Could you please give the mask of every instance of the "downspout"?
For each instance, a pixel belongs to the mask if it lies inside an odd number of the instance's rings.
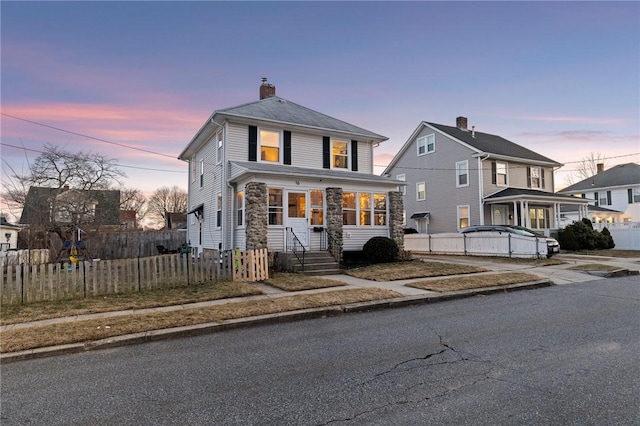
[[[228,191],[230,188],[233,195],[233,188],[229,183],[227,178],[228,174],[226,157],[227,137],[226,139],[227,130],[226,126],[228,122],[225,120],[222,124],[215,122],[212,117],[211,123],[218,125],[222,130],[223,134],[222,157],[220,164],[222,170],[221,183],[222,181],[221,187],[222,203],[224,207],[221,210],[221,250],[227,250],[231,249],[226,246],[227,240],[226,235],[227,229],[231,229],[230,240],[231,238],[231,247],[233,247],[233,238],[235,231],[232,223],[230,227],[225,226],[227,218],[227,211],[229,207],[227,202],[228,198]],[[216,156],[217,154],[217,146],[216,149]]]

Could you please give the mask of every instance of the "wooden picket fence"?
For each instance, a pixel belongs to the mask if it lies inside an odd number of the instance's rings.
[[[174,286],[186,286],[200,283],[224,280],[245,281],[259,281],[268,279],[268,249],[260,249],[242,252],[238,250],[220,252],[216,250],[205,251],[200,257],[195,258],[188,254],[171,254],[137,258],[80,262],[76,265],[64,264],[16,265],[0,268],[0,303],[9,305],[34,302],[91,297],[102,295],[141,291]]]

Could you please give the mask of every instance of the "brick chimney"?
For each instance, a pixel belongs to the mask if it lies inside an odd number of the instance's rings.
[[[260,87],[260,100],[270,97],[275,96],[276,92],[276,87],[272,84],[267,83],[267,79],[268,78],[264,77],[261,79],[262,83]]]
[[[467,127],[468,123],[467,117],[460,116],[456,118],[456,127],[461,130],[467,131]]]
[[[598,174],[604,171],[604,163],[598,163],[596,164],[597,170],[597,172]]]

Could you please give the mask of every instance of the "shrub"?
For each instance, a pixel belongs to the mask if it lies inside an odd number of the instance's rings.
[[[588,218],[582,218],[581,221],[581,223],[585,224],[589,229],[593,230],[593,225],[590,219]]]
[[[399,250],[397,244],[389,238],[380,236],[371,238],[363,247],[363,253],[366,259],[374,263],[386,263],[398,260],[399,254]]]
[[[559,231],[559,242],[562,249],[569,250],[583,250],[604,249],[613,248],[615,245],[612,237],[608,229],[604,228],[602,232],[595,231],[589,219],[583,219],[580,221],[572,224]]]

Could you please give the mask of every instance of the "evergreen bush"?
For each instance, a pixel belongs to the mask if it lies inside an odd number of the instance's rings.
[[[379,237],[374,237],[367,241],[363,247],[363,256],[369,261],[373,263],[387,263],[397,261],[399,257],[399,250],[397,244],[391,239],[386,237],[378,236]]]
[[[615,244],[609,230],[605,227],[601,233],[594,229],[590,219],[584,218],[582,220],[569,225],[559,231],[559,242],[562,249],[573,251],[580,250],[608,249],[615,247]]]

